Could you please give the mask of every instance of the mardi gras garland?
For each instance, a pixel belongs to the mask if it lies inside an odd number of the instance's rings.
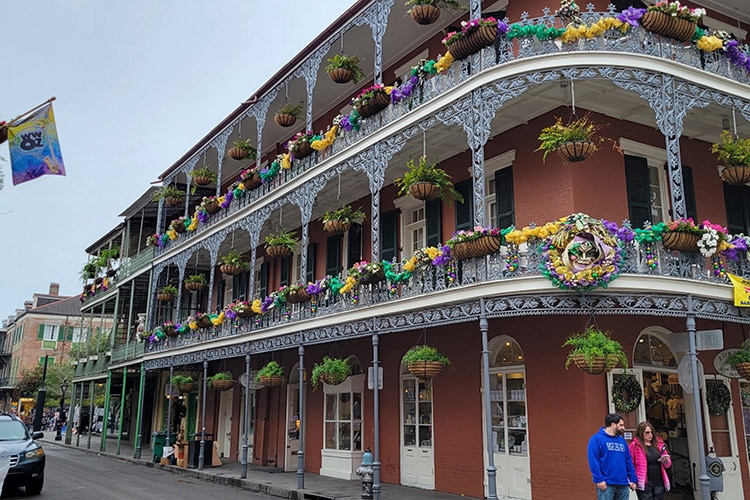
[[[614,381],[612,388],[612,400],[617,411],[626,412],[631,412],[637,408],[642,398],[642,390],[640,384],[634,376],[630,375],[623,375]],[[624,396],[627,394],[627,398]]]

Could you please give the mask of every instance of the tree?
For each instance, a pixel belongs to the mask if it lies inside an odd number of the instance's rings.
[[[69,365],[62,364],[62,365],[48,363],[45,383],[46,393],[45,406],[54,406],[59,404],[61,393],[60,386],[64,378],[70,383],[73,377],[73,368]],[[21,395],[25,397],[35,397],[42,384],[43,365],[39,364],[32,369],[24,371],[19,378],[16,385],[16,389],[20,391]]]

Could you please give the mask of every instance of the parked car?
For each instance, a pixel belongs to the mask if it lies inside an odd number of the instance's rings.
[[[2,414],[0,418],[0,447],[10,454],[10,468],[3,484],[3,488],[10,486],[25,486],[27,495],[35,495],[41,493],[43,488],[46,459],[44,451],[41,445],[34,440],[43,438],[44,434],[40,431],[30,433],[23,421],[14,415]]]

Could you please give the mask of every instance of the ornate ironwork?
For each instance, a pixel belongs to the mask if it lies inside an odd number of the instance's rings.
[[[373,79],[375,84],[382,84],[382,51],[383,39],[387,26],[388,17],[395,0],[381,0],[372,3],[367,7],[365,11],[354,20],[354,24],[358,26],[368,24],[371,29],[375,47],[374,62],[374,75]]]
[[[216,196],[219,196],[222,183],[223,161],[225,157],[226,145],[229,137],[234,129],[233,123],[222,131],[218,136],[214,138],[211,144],[217,151],[217,171],[216,192]]]

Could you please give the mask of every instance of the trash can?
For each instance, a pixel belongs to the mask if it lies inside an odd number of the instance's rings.
[[[153,456],[153,463],[159,463],[163,455],[164,449],[165,444],[166,446],[166,437],[167,435],[166,431],[157,431],[152,434],[152,445],[151,445]],[[176,441],[177,436],[174,434],[170,434],[170,441],[169,445],[172,446]]]
[[[189,435],[190,439],[188,446],[188,460],[187,464],[188,468],[198,468],[199,464],[200,451],[201,433]],[[204,459],[204,468],[212,467],[213,451],[213,435],[208,433],[205,434]]]

